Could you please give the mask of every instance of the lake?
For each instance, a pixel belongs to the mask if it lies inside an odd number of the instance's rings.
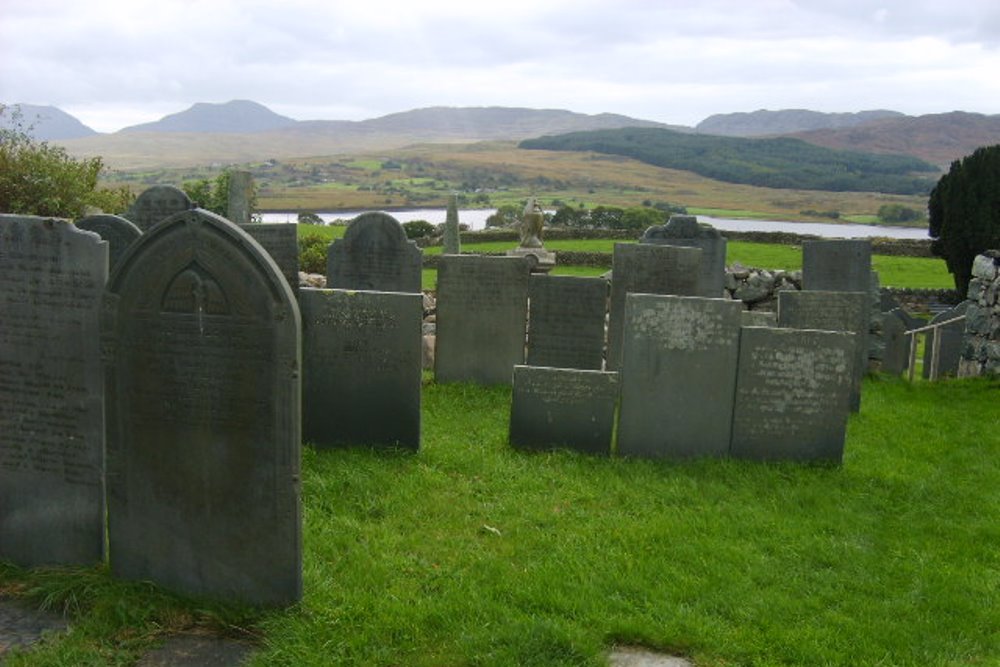
[[[927,228],[919,228],[883,226],[844,223],[840,224],[813,222],[798,222],[717,218],[706,216],[697,216],[700,221],[709,224],[722,231],[750,231],[785,232],[835,238],[865,238],[874,236],[902,239],[928,239]],[[428,208],[387,212],[402,223],[417,220],[425,220],[433,224],[444,223],[446,214],[445,209]],[[486,220],[496,209],[459,209],[459,221],[474,230],[484,229]],[[297,221],[297,212],[271,212],[262,214],[262,221],[268,223],[293,223]],[[347,221],[364,212],[357,211],[318,212],[319,216],[328,223],[338,219]]]

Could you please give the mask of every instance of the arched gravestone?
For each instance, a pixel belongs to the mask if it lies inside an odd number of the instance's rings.
[[[102,239],[108,242],[109,248],[109,268],[114,268],[128,246],[142,235],[142,231],[137,226],[127,219],[118,215],[99,214],[86,217],[76,221],[76,226],[81,229],[99,234]]]
[[[103,458],[104,439],[103,392],[99,328],[102,292],[107,276],[107,246],[97,235],[77,229],[66,221],[30,216],[0,215],[0,558],[27,567],[51,564],[91,565],[102,560],[104,547]]]
[[[158,185],[149,188],[140,194],[124,216],[135,224],[143,233],[159,222],[177,213],[193,209],[195,205],[184,191],[174,186],[164,185]]]
[[[183,592],[261,604],[285,604],[301,598],[300,421],[300,318],[295,299],[272,258],[249,236],[224,218],[200,209],[177,214],[143,235],[127,252],[109,279],[106,299],[107,399],[107,475],[110,558],[113,573],[123,578],[149,580]]]
[[[422,251],[407,238],[401,224],[393,217],[381,212],[370,212],[357,216],[350,224],[343,238],[335,241],[329,246],[327,269],[327,287],[332,288],[394,292],[421,292]]]
[[[701,248],[703,252],[700,267],[700,282],[697,296],[716,298],[723,297],[725,279],[725,264],[727,248],[727,239],[720,234],[718,230],[705,223],[699,223],[696,216],[684,215],[672,215],[665,225],[648,227],[639,243]]]

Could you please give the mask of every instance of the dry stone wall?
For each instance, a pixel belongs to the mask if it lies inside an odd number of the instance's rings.
[[[972,270],[972,275],[967,296],[969,303],[966,313],[966,324],[962,355],[959,364],[959,376],[974,376],[984,374],[1000,375],[1000,250],[990,250],[976,257]]]

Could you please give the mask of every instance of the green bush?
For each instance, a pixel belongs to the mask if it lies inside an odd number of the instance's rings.
[[[435,226],[424,220],[415,220],[401,224],[408,239],[415,239],[433,236],[436,231]]]
[[[884,223],[901,223],[914,221],[921,218],[921,213],[912,208],[898,204],[884,204],[878,210],[877,215],[880,221]]]
[[[308,273],[326,274],[328,248],[330,241],[322,235],[314,232],[310,232],[300,236],[299,241],[299,267],[301,271]]]

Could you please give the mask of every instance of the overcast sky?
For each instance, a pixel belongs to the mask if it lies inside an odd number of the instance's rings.
[[[505,0],[498,2],[426,0],[282,0],[276,3],[253,0],[92,0],[0,0],[0,102],[55,105],[106,133],[180,111],[195,103],[251,99],[294,119],[364,119],[426,106],[518,106],[567,109],[587,113],[612,112],[669,123],[692,125],[715,113],[788,108],[840,111],[885,108],[915,115],[959,110],[1000,114],[1000,0],[694,0]]]

